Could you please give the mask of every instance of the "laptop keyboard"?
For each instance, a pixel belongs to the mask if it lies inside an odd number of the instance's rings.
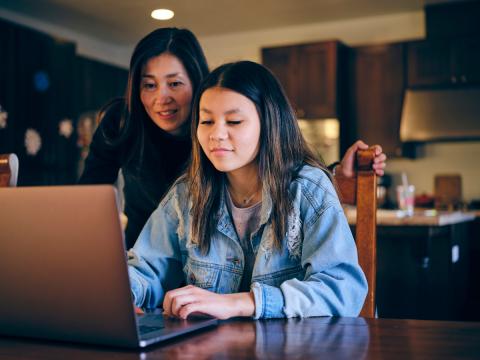
[[[163,316],[156,314],[144,314],[142,315],[137,315],[137,319],[138,329],[140,334],[145,334],[159,330],[163,329],[164,327]]]
[[[159,330],[163,329],[165,327],[163,326],[155,326],[143,325],[139,325],[138,328],[140,334],[145,334]]]

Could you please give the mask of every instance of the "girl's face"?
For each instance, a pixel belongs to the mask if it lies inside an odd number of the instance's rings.
[[[163,130],[173,135],[178,135],[188,132],[187,120],[190,115],[192,96],[192,85],[187,73],[183,65],[179,59],[173,55],[164,53],[149,60],[142,70],[142,75],[140,85],[140,95],[141,101],[147,113],[154,123]]]
[[[206,90],[200,98],[199,111],[199,123],[197,129],[197,137],[204,152],[217,170],[228,173],[241,170],[253,166],[257,166],[254,161],[259,151],[260,129],[260,120],[254,103],[246,97],[229,89],[215,87]]]

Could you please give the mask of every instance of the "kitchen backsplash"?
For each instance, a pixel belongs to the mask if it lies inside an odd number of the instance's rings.
[[[333,119],[312,119],[306,120],[300,119],[298,120],[299,126],[306,141],[313,151],[323,159],[327,165],[339,160],[339,123],[338,119],[331,118]]]
[[[416,194],[420,194],[424,193],[433,194],[434,190],[434,176],[437,174],[460,174],[462,178],[462,186],[464,201],[470,201],[473,199],[480,199],[480,141],[473,142],[429,143],[425,144],[425,156],[414,160],[406,159],[388,159],[387,166],[387,173],[399,174],[403,171],[407,172],[409,182],[416,186]]]

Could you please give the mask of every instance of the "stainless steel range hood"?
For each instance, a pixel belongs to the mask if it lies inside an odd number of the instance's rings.
[[[480,88],[462,89],[426,90],[407,90],[404,99],[400,131],[400,137],[402,142],[420,142],[450,140],[467,140],[480,139]]]

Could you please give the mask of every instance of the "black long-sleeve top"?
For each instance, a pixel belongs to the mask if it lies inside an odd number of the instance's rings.
[[[121,145],[113,146],[107,142],[104,134],[119,134],[122,105],[117,104],[108,109],[106,115],[104,115],[93,137],[88,156],[85,163],[85,169],[79,180],[80,184],[112,184],[116,181],[120,168],[124,177],[124,185],[125,213],[128,219],[127,227],[125,233],[125,240],[127,249],[132,247],[146,222],[172,184],[181,174],[184,170],[191,154],[191,140],[189,136],[183,137],[173,136],[163,131],[150,120],[145,126],[145,144],[143,156],[135,155],[133,161],[127,161],[133,150],[133,141],[125,141]]]

